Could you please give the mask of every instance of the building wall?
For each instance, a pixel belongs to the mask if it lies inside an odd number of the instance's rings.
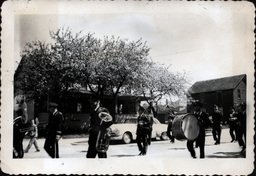
[[[235,107],[244,102],[246,102],[246,85],[244,81],[240,81],[242,82],[235,88],[233,92],[234,102],[233,106],[235,106]],[[239,94],[239,90],[240,92],[240,97]]]
[[[223,93],[222,92],[223,98],[223,102],[222,100],[221,106],[223,109],[223,117],[226,121],[228,119],[229,115],[229,110],[232,105],[233,107],[233,90],[225,90],[227,91],[222,91]]]
[[[196,100],[199,100],[203,105],[203,110],[207,112],[210,116],[213,112],[213,108],[214,104],[218,105],[220,110],[221,112],[222,110],[223,117],[222,121],[225,122],[227,119],[230,107],[233,106],[233,90],[227,90],[223,91],[207,92],[198,94],[194,94],[190,95]]]

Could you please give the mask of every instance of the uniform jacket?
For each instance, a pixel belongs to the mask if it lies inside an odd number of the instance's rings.
[[[95,146],[98,134],[101,129],[105,129],[109,127],[113,124],[113,120],[108,122],[102,121],[99,116],[99,113],[104,112],[108,113],[109,115],[109,111],[106,108],[102,107],[100,107],[90,113],[90,123],[89,134],[90,132],[89,140],[88,142],[90,146]]]
[[[141,114],[138,118],[137,133],[140,132],[147,132],[152,130],[153,121],[153,117],[151,115]]]
[[[62,131],[61,127],[62,127],[63,116],[61,112],[57,111],[53,113],[52,112],[49,116],[49,119],[47,128],[49,136],[50,135],[61,135]]]
[[[209,115],[205,112],[200,111],[195,113],[194,113],[198,120],[200,128],[200,132],[202,129],[204,132],[205,128],[206,128],[212,125],[211,124],[211,123],[209,119]]]
[[[102,107],[100,107],[90,113],[90,127],[89,132],[92,133],[97,133],[99,132],[101,128],[106,128],[110,127],[113,123],[113,120],[109,122],[102,121],[102,123],[98,113],[105,112],[109,114],[109,112],[106,108]]]
[[[220,126],[222,116],[220,112],[218,110],[217,112],[213,112],[212,115],[213,126]]]

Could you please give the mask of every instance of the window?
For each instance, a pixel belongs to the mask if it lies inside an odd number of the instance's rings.
[[[82,105],[79,101],[77,104],[77,112],[81,112],[82,110]]]
[[[220,105],[222,102],[222,92],[220,91],[218,92],[217,93],[217,100]]]
[[[204,104],[206,100],[206,98],[204,97],[206,97],[205,94],[206,93],[201,93],[200,96],[200,102]]]
[[[237,96],[240,101],[241,98],[241,93],[240,89],[237,89]]]

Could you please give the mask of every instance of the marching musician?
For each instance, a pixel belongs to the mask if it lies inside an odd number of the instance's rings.
[[[139,155],[146,155],[147,151],[147,148],[149,144],[150,146],[151,136],[153,122],[153,118],[150,114],[151,109],[149,108],[145,110],[143,107],[139,106],[139,113],[137,129],[136,133],[137,133],[136,141],[140,152]]]
[[[213,137],[216,142],[215,141],[215,145],[219,145],[220,144],[221,132],[222,131],[221,127],[221,123],[222,115],[218,108],[218,107],[215,103],[214,106],[214,112],[212,114],[212,120],[213,122],[212,127],[212,131]]]
[[[194,140],[187,140],[187,147],[190,153],[193,158],[196,158],[196,155],[194,147],[194,142],[196,142],[196,147],[199,147],[200,151],[200,158],[204,158],[205,156],[204,148],[205,146],[205,128],[211,125],[211,123],[209,119],[209,115],[205,112],[203,112],[201,108],[202,108],[202,104],[199,102],[195,102],[194,105],[194,115],[197,117],[199,125],[199,133],[198,137]]]
[[[107,158],[107,154],[106,151],[98,151],[96,147],[97,139],[99,133],[102,129],[104,131],[105,129],[109,127],[113,124],[113,120],[109,112],[106,108],[102,107],[101,106],[100,101],[96,96],[95,98],[94,96],[90,98],[90,103],[93,110],[90,114],[90,122],[89,135],[89,139],[88,144],[89,144],[87,153],[86,157],[89,158],[95,158],[97,154],[98,156],[98,158]],[[104,121],[100,118],[101,114],[108,115],[106,116],[110,117],[108,121]]]
[[[229,113],[228,124],[229,122],[229,127],[230,127],[229,131],[231,138],[231,143],[237,140],[238,136],[236,135],[238,135],[237,126],[237,115],[236,111],[234,107],[230,107]],[[235,135],[234,133],[235,131]]]
[[[239,109],[237,121],[238,136],[237,137],[239,145],[242,147],[241,153],[245,153],[246,149],[246,105],[245,103],[241,103],[239,107]]]
[[[50,156],[53,158],[59,158],[59,148],[58,141],[60,140],[62,132],[62,128],[63,116],[61,112],[57,109],[58,105],[58,104],[52,102],[50,103],[49,104],[49,111],[50,111],[48,123],[47,128],[47,132],[44,148],[49,155]]]
[[[169,117],[167,118],[169,118],[168,122],[167,131],[167,135],[169,138],[171,143],[174,143],[175,141],[175,139],[173,135],[172,128],[173,121],[175,117],[174,113],[171,109],[169,112]]]
[[[23,149],[23,141],[25,134],[26,133],[22,133],[20,130],[25,127],[25,123],[26,124],[28,120],[27,105],[25,101],[25,96],[23,95],[17,95],[14,99],[14,116],[13,135],[13,158],[23,158],[24,154]]]

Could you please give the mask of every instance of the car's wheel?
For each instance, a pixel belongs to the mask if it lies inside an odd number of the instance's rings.
[[[167,140],[168,139],[167,132],[162,132],[161,135],[160,139],[161,137],[161,140]]]
[[[123,134],[122,142],[123,140],[123,143],[127,144],[131,143],[132,139],[132,135],[130,133],[126,132]]]

